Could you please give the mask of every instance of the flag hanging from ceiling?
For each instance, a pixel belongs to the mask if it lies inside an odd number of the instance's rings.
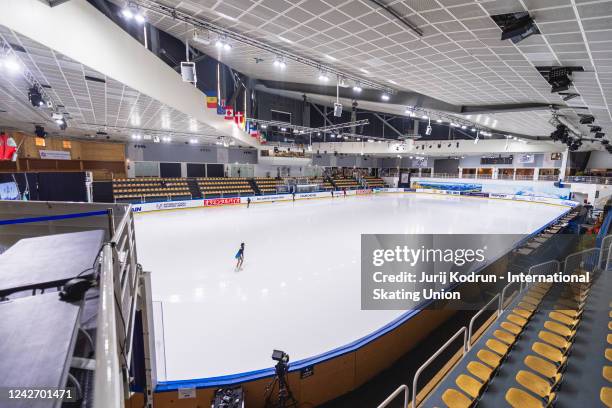
[[[5,133],[0,133],[0,160],[7,160],[16,161],[17,157],[17,145],[14,139]]]

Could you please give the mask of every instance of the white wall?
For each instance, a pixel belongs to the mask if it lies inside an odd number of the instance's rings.
[[[587,165],[587,169],[603,169],[612,168],[612,155],[605,151],[592,151]]]

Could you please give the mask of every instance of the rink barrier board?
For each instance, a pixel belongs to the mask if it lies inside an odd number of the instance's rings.
[[[291,363],[289,377],[292,390],[297,399],[302,403],[320,404],[340,396],[360,386],[390,366],[431,332],[453,315],[454,311],[422,310],[409,311],[372,333],[356,341],[314,357]],[[245,373],[207,378],[159,382],[155,392],[155,403],[162,407],[182,407],[193,406],[194,399],[179,400],[177,391],[182,388],[196,388],[196,400],[198,404],[203,403],[209,404],[216,389],[220,387],[240,384],[245,389],[249,406],[261,407],[264,403],[263,391],[274,374],[273,368],[269,368]],[[527,240],[536,235],[567,214],[569,210],[547,223],[524,239]],[[407,189],[376,190],[375,193],[416,193]],[[314,368],[314,375],[301,379],[301,369]],[[546,204],[570,206],[566,204],[545,202]],[[534,200],[515,200],[525,202],[537,202]],[[499,197],[491,197],[491,199],[508,199]],[[425,194],[437,194],[428,190]],[[493,259],[488,265],[498,261]],[[422,307],[428,306],[430,302],[425,303]],[[483,198],[478,195],[471,198]]]
[[[346,190],[346,196],[355,196],[391,193],[411,193],[437,195],[443,195],[463,197],[505,200],[524,202],[533,202],[541,204],[548,204],[575,207],[578,203],[571,201],[547,197],[527,196],[522,196],[494,193],[480,193],[460,194],[454,191],[427,189],[388,188],[385,189]],[[143,213],[193,208],[212,208],[236,205],[247,205],[247,197],[231,197],[227,198],[195,199],[189,200],[165,201],[136,204],[132,204],[132,211],[136,213]],[[250,196],[251,204],[270,203],[293,200],[292,194],[276,194],[272,195]],[[315,193],[295,193],[295,200],[332,198],[331,192],[317,192]],[[345,196],[343,191],[334,192],[334,198],[341,198]]]
[[[448,310],[426,310],[413,312],[396,323],[388,335],[375,338],[359,348],[340,354],[333,358],[303,365],[298,362],[290,365],[288,377],[291,390],[301,406],[305,404],[315,406],[331,400],[347,393],[359,387],[393,364],[398,359],[413,348],[439,326],[452,317],[455,312]],[[227,384],[200,387],[197,380],[171,382],[181,384],[171,389],[157,388],[154,395],[154,405],[158,407],[180,407],[209,406],[215,391],[224,385],[240,384],[245,392],[247,407],[263,407],[266,387],[272,379],[274,369],[260,370],[267,373],[267,376],[239,382],[228,380]],[[196,388],[196,399],[178,399],[178,388]],[[302,379],[301,368],[313,367],[313,374]]]

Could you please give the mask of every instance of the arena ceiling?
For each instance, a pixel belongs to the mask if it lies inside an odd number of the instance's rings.
[[[595,116],[597,124],[612,137],[612,23],[612,0],[388,0],[384,2],[424,32],[421,38],[370,0],[303,0],[290,2],[279,0],[136,0],[136,4],[160,3],[291,52],[310,58],[343,71],[399,90],[416,92],[459,106],[541,103],[562,105],[562,112],[575,120],[577,113],[589,113]],[[249,45],[233,42],[231,52],[215,48],[216,35],[203,33],[211,38],[211,45],[192,43],[195,47],[253,78],[308,84],[319,84],[317,69],[287,59],[287,69],[280,70],[272,65],[277,55]],[[542,34],[532,36],[517,44],[500,40],[501,30],[489,15],[529,10]],[[548,122],[552,114],[526,110],[522,112],[506,112],[500,118],[498,128],[508,132],[524,133],[526,126],[532,129],[526,134],[541,135],[549,133],[553,128]],[[581,95],[565,103],[551,88],[535,66],[581,66],[585,71],[573,73],[574,91]],[[183,40],[192,36],[194,27],[168,16],[148,11],[145,18],[155,26]],[[124,0],[112,0],[123,7]],[[382,110],[396,111],[397,107],[386,108]]]
[[[32,133],[36,124],[43,125],[49,134],[61,134],[52,117],[52,111],[42,108],[34,108],[28,100],[28,90],[31,85],[27,73],[43,86],[45,92],[63,114],[67,114],[69,128],[61,135],[74,136],[88,135],[93,139],[97,138],[106,140],[107,135],[95,135],[99,131],[106,132],[111,140],[130,140],[131,134],[174,137],[174,141],[196,139],[200,142],[213,143],[222,134],[204,123],[195,121],[180,111],[165,106],[160,102],[117,81],[5,27],[0,25],[0,44],[8,45],[21,66],[26,68],[13,72],[0,71],[0,127],[17,129]]]

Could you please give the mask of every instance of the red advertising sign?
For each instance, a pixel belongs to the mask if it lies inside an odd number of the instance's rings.
[[[204,206],[216,206],[223,205],[236,204],[240,204],[241,202],[240,198],[238,197],[235,197],[231,198],[227,198],[205,199],[204,202]]]
[[[371,189],[358,189],[360,190],[356,190],[356,194],[359,195],[373,194]]]

